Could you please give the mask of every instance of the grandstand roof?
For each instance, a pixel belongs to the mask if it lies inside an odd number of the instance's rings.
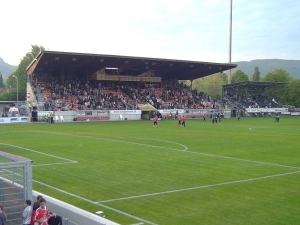
[[[46,51],[42,51],[38,55],[30,64],[27,68],[27,74],[51,73],[54,74],[82,74],[83,76],[90,75],[104,68],[116,68],[120,71],[132,73],[136,76],[150,70],[157,71],[157,74],[164,80],[172,79],[183,80],[192,80],[216,73],[225,71],[237,67],[237,64],[204,62],[158,58],[138,57],[130,56],[108,55],[97,54],[77,53],[66,52]]]
[[[223,84],[223,89],[225,89],[234,88],[232,89],[245,87],[248,88],[260,88],[264,89],[268,87],[280,86],[284,86],[288,84],[289,83],[281,82],[263,82],[247,81],[243,81],[245,82],[240,82],[224,85]]]

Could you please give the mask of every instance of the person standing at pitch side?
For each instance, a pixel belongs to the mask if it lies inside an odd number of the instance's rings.
[[[182,116],[181,119],[181,126],[184,127],[185,127],[185,124],[186,120],[185,116]]]
[[[158,123],[158,118],[156,114],[155,117],[153,119],[153,127],[157,127],[158,125],[157,121]]]

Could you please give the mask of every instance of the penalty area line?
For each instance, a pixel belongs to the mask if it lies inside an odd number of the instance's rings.
[[[35,167],[38,166],[47,166],[58,165],[71,164],[75,164],[79,162],[76,161],[72,161],[68,162],[57,163],[43,164],[39,164],[31,165]]]
[[[126,197],[99,201],[97,202],[100,203],[115,202],[117,201],[133,199],[140,198],[156,196],[160,195],[167,194],[182,192],[188,191],[201,189],[208,188],[216,187],[221,186],[234,184],[241,183],[249,182],[259,180],[268,179],[276,177],[285,176],[300,173],[300,169],[299,171],[290,172],[288,173],[278,174],[260,177],[233,181],[220,183],[216,184],[207,185],[180,189],[167,191],[140,195]]]
[[[249,130],[249,131],[253,132],[262,133],[269,134],[282,135],[297,136],[300,134],[296,133],[287,133],[277,132],[262,130],[257,130],[260,129],[250,127]],[[268,128],[270,128],[269,126]]]
[[[16,148],[25,150],[33,152],[39,154],[54,158],[66,161],[68,162],[60,163],[44,164],[45,165],[61,164],[72,163],[77,163],[77,161],[72,160],[65,158],[49,154],[41,152],[27,148],[19,146],[13,145],[2,143],[0,143],[0,145],[3,145]],[[36,166],[40,165],[44,165],[42,164],[39,164]]]
[[[74,134],[63,133],[44,131],[37,131],[39,132],[55,134],[59,135],[63,135],[67,136],[83,138],[90,139],[101,140],[106,141],[123,143],[128,144],[136,145],[145,146],[153,148],[157,148],[170,150],[177,151],[184,151],[188,148],[186,146],[176,143],[177,145],[184,146],[184,149],[179,149],[166,147],[154,145],[140,143],[129,141],[128,141],[113,139],[99,137],[87,136],[78,135]],[[173,142],[161,140],[161,142],[165,142],[174,143],[176,142]],[[142,137],[141,139],[143,139]],[[146,139],[145,137],[144,139]]]
[[[228,156],[217,155],[213,154],[203,153],[201,152],[187,151],[187,153],[203,155],[207,156],[220,158],[234,160],[247,162],[259,164],[266,165],[281,167],[290,168],[300,170],[300,167],[297,167],[286,165],[271,163],[258,161],[245,159],[232,157]]]

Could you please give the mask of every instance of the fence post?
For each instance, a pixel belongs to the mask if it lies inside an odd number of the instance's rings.
[[[69,219],[68,218],[64,218],[65,222],[64,225],[68,225],[69,223]]]
[[[25,165],[24,172],[25,195],[25,199],[33,200],[32,199],[32,162],[31,160],[27,160]]]

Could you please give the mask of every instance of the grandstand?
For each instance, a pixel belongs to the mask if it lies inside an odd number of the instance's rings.
[[[136,109],[138,104],[149,104],[158,109],[190,109],[188,108],[198,109],[211,108],[212,106],[203,93],[191,90],[186,86],[178,83],[178,80],[190,80],[191,82],[195,79],[216,73],[225,71],[236,67],[238,65],[232,64],[225,64],[205,62],[165,59],[124,56],[102,55],[45,51],[41,51],[27,68],[28,79],[30,82],[27,93],[27,102],[32,102],[39,106],[39,110],[67,111],[72,110],[103,110],[108,109],[131,110]]]
[[[233,109],[232,112],[233,116],[235,116],[235,111],[240,109],[243,115],[247,109],[274,109],[283,108],[283,105],[276,101],[273,96],[268,96],[266,92],[268,88],[286,86],[288,83],[280,82],[257,82],[248,81],[244,82],[240,82],[232,84],[223,85],[222,92],[223,99],[222,100],[224,105],[228,105],[229,107]],[[249,114],[251,116],[261,116],[269,114],[266,110],[263,113],[259,112],[258,113],[254,112]]]
[[[166,119],[168,114],[175,114],[174,110],[182,109],[191,112],[185,116],[191,118],[199,118],[210,114],[209,110],[222,110],[225,115],[224,109],[231,111],[228,115],[235,117],[237,110],[242,111],[241,115],[260,116],[270,114],[269,112],[254,112],[246,113],[246,109],[256,109],[269,108],[274,114],[274,110],[283,106],[272,97],[266,95],[266,90],[271,87],[283,86],[287,83],[259,82],[241,82],[233,84],[223,85],[222,98],[221,102],[212,99],[203,92],[196,90],[192,90],[190,86],[183,85],[179,80],[188,80],[192,83],[195,79],[236,68],[236,64],[228,64],[155,58],[109,55],[46,51],[41,51],[27,68],[28,79],[27,90],[27,101],[37,106],[37,111],[52,111],[59,112],[63,111],[76,112],[72,115],[68,115],[68,121],[82,121],[105,120],[109,119],[107,115],[99,115],[100,110],[142,110],[145,115],[150,111],[142,105],[147,105],[159,110],[173,110],[161,112]],[[97,113],[89,116],[80,113],[87,110],[98,111]],[[66,116],[60,114],[57,116]]]

